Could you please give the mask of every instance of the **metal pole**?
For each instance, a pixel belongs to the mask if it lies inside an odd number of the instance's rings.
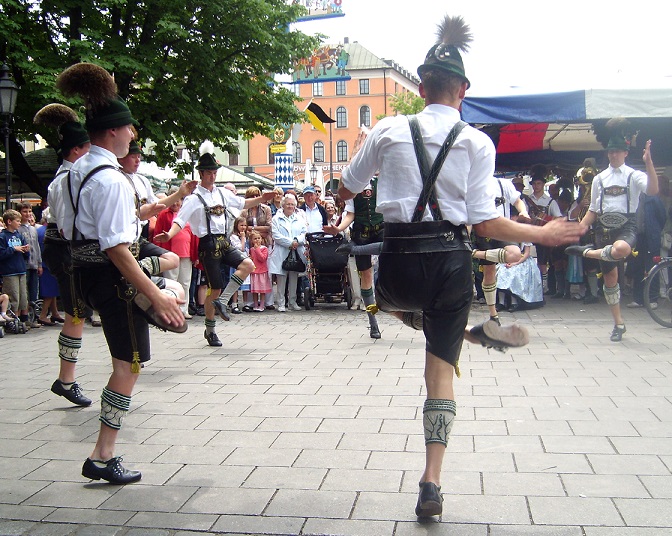
[[[5,176],[6,180],[5,189],[5,210],[11,209],[12,180],[10,169],[9,150],[9,136],[11,131],[9,125],[9,117],[6,115],[2,131],[4,136],[5,150]]]
[[[332,133],[332,129],[333,123],[329,123],[329,149],[330,157],[329,174],[330,172],[329,188],[334,195],[333,172],[333,152]],[[330,107],[329,112],[329,118],[332,114],[332,110]]]

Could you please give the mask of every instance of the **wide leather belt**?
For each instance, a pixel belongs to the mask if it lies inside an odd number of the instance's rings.
[[[472,247],[467,230],[464,225],[456,226],[447,221],[432,221],[428,222],[406,223],[385,223],[385,237],[382,250],[383,253],[400,253],[404,254],[444,252],[449,251],[471,251]]]

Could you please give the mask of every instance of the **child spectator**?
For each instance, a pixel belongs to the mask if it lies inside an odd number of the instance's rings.
[[[232,246],[239,249],[243,252],[247,252],[248,248],[247,241],[247,233],[248,225],[245,217],[240,216],[235,219],[233,228],[234,230],[230,237],[230,241]],[[242,310],[246,312],[250,312],[254,311],[249,298],[250,282],[250,276],[248,276],[238,290],[242,291],[244,306]],[[238,309],[238,291],[236,291],[232,297],[233,309]],[[230,268],[230,276],[236,271],[234,268]]]
[[[6,321],[11,320],[6,314],[8,309],[9,303],[9,295],[0,293],[0,324]]]
[[[3,290],[8,295],[13,311],[24,311],[19,316],[20,321],[25,325],[28,319],[27,313],[28,307],[26,279],[26,262],[29,256],[30,246],[26,244],[25,240],[18,230],[21,225],[21,214],[14,210],[6,210],[2,217],[5,228],[0,233],[0,274],[3,279]]]
[[[34,215],[32,210],[32,206],[28,203],[20,203],[19,208],[21,216],[21,223],[19,230],[25,241],[30,247],[26,267],[26,276],[27,298],[29,304],[34,303],[38,300],[39,292],[39,278],[43,274],[41,250],[38,239],[37,231],[34,225]],[[42,325],[35,319],[27,325],[31,328],[38,328]],[[19,311],[19,315],[24,314],[28,314],[28,306],[27,308]]]
[[[255,265],[255,268],[251,275],[251,289],[254,311],[261,312],[265,310],[265,294],[271,291],[271,287],[267,262],[269,253],[268,248],[264,245],[262,235],[256,231],[251,231],[249,239],[251,246],[249,253],[251,258]]]

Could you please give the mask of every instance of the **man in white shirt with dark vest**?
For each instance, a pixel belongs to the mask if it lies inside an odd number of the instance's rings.
[[[464,336],[478,343],[484,331],[498,336],[504,329],[491,319],[465,333],[473,292],[471,249],[466,224],[472,224],[479,235],[511,242],[525,240],[554,245],[576,241],[581,233],[577,225],[558,220],[541,227],[519,224],[500,216],[488,191],[494,174],[495,148],[488,136],[460,121],[459,108],[469,86],[460,53],[470,45],[471,33],[461,17],[446,17],[439,26],[439,40],[430,50],[418,71],[421,81],[419,90],[426,103],[425,109],[416,116],[417,122],[404,116],[386,117],[373,128],[361,150],[343,172],[339,193],[344,200],[352,198],[365,187],[376,171],[380,171],[377,194],[377,210],[385,220],[385,233],[375,293],[378,307],[399,316],[422,311],[422,324],[426,340],[425,377],[427,396],[422,413],[426,448],[425,469],[420,481],[420,492],[415,512],[420,518],[441,515],[443,498],[440,493],[441,466],[456,410],[453,377],[459,375],[458,360]],[[513,330],[508,346],[519,346],[526,342],[526,332]]]

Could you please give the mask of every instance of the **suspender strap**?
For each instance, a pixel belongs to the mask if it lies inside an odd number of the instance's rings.
[[[75,234],[77,230],[76,225],[81,194],[82,189],[89,179],[98,172],[107,169],[119,169],[114,166],[109,164],[94,167],[85,177],[79,187],[77,194],[77,201],[75,202],[72,190],[71,175],[70,171],[68,171],[68,176],[67,180],[68,184],[68,191],[72,207],[74,212],[73,225],[73,230],[71,240],[75,240]]]
[[[438,175],[449,152],[459,134],[466,125],[464,121],[459,121],[454,125],[443,144],[436,158],[430,168],[429,163],[429,158],[422,137],[418,121],[416,116],[409,116],[408,118],[415,151],[423,183],[422,191],[412,218],[413,223],[421,221],[428,203],[434,221],[443,220],[436,195],[435,185]]]
[[[196,195],[201,202],[204,208],[206,216],[207,234],[210,235],[211,233],[210,214],[209,207],[205,201],[199,193],[194,194]]]

